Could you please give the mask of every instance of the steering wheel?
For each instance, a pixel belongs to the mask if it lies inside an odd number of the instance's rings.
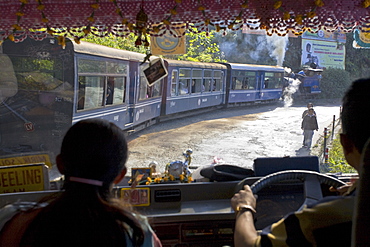
[[[251,189],[253,194],[257,194],[260,190],[270,185],[281,181],[292,180],[296,180],[298,179],[304,182],[304,201],[302,205],[299,210],[303,209],[303,206],[309,204],[314,203],[318,201],[323,198],[320,184],[325,184],[330,186],[337,187],[347,184],[331,176],[312,171],[300,170],[286,170],[270,174],[260,179],[251,185]],[[237,184],[236,188],[237,192],[244,188],[247,178]]]

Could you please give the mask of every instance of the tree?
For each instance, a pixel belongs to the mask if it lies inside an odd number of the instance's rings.
[[[126,37],[117,37],[111,34],[106,35],[108,36],[102,37],[97,37],[91,34],[89,35],[85,38],[82,40],[89,42],[106,46],[114,48],[120,49],[137,52],[145,54],[147,53],[148,49],[143,46],[137,46],[136,48],[135,44],[136,36],[132,33],[131,33]]]

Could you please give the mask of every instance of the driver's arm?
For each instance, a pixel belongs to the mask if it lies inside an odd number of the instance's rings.
[[[254,225],[254,220],[253,215],[255,210],[256,204],[256,199],[253,194],[249,186],[245,184],[244,189],[235,194],[231,200],[232,207],[236,213],[236,219],[234,235],[234,247],[243,246],[254,246],[258,236],[257,232]],[[251,207],[250,209],[247,207]]]

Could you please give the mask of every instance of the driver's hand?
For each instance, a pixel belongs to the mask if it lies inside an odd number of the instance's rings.
[[[232,197],[231,201],[231,205],[234,211],[236,210],[237,206],[244,205],[249,205],[253,207],[254,208],[256,208],[256,198],[250,188],[249,185],[245,185],[243,190],[241,190]]]
[[[346,185],[341,186],[336,188],[332,186],[329,188],[330,192],[336,192],[340,195],[341,195],[345,194],[352,185],[352,182],[346,182]]]

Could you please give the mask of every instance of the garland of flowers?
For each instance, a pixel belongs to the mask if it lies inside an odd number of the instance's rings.
[[[148,17],[145,13],[142,5],[136,19],[136,23],[132,23],[124,16],[124,12],[120,8],[118,0],[109,0],[116,6],[116,12],[122,20],[122,24],[127,28],[122,31],[127,33],[134,32],[137,36],[135,43],[137,46],[142,45],[148,48],[149,44],[147,35],[162,36],[168,31],[174,36],[182,37],[185,33],[178,35],[173,33],[171,29],[184,27],[172,27],[172,22],[173,16],[177,15],[183,0],[174,0],[174,5],[169,11],[168,15],[158,24],[148,24]],[[265,29],[268,35],[272,35],[274,32],[280,35],[284,35],[291,30],[296,35],[301,35],[304,31],[308,30],[312,31],[309,24],[302,28],[306,18],[315,19],[317,9],[324,6],[324,0],[313,0],[313,6],[309,12],[301,14],[295,13],[285,9],[284,0],[274,0],[272,7],[282,13],[281,19],[288,25],[278,27],[272,22],[265,20],[260,20],[259,29]],[[70,27],[63,30],[50,28],[49,19],[45,13],[45,5],[43,0],[35,0],[37,3],[36,9],[40,12],[41,18],[41,22],[45,24],[46,32],[49,34],[57,37],[60,44],[65,47],[67,34],[72,35],[77,43],[83,38],[91,33],[96,36],[100,35],[96,33],[92,33],[92,29],[101,31],[98,27],[94,27],[96,11],[100,8],[100,0],[96,0],[90,6],[92,10],[91,14],[87,17],[88,25],[82,28],[78,28],[77,32],[82,32],[82,35],[74,34]],[[187,29],[196,33],[206,29],[208,33],[208,25],[214,26],[217,32],[228,29],[235,30],[241,27],[234,26],[243,24],[243,16],[245,12],[249,7],[249,0],[244,0],[241,4],[240,11],[233,19],[223,24],[218,22],[213,21],[206,15],[207,9],[201,0],[197,0],[197,10],[201,12],[204,18],[203,22],[204,28],[198,32],[191,29],[197,25],[191,24],[185,24]],[[15,14],[17,18],[16,23],[12,25],[12,30],[5,34],[4,39],[15,40],[15,36],[19,31],[23,31],[21,25],[21,21],[25,14],[25,6],[29,4],[29,0],[19,0],[20,4],[18,11]],[[370,7],[370,0],[362,0],[361,7],[366,8]],[[284,26],[287,29],[285,33],[282,32]],[[105,31],[110,31],[109,28],[105,28]],[[317,18],[313,22],[319,22]],[[247,19],[246,24],[251,23]],[[312,26],[318,26],[313,23]]]

